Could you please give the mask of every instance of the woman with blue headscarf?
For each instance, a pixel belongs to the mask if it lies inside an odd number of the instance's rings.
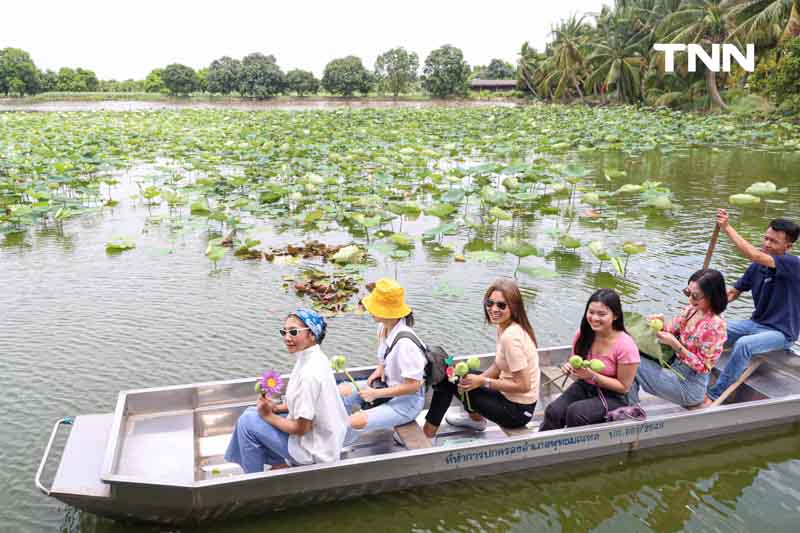
[[[339,459],[343,442],[349,426],[347,414],[341,401],[329,360],[319,347],[326,334],[326,323],[323,317],[314,311],[301,308],[288,316],[280,333],[289,353],[295,355],[297,359],[285,391],[285,402],[279,405],[265,395],[259,396],[256,407],[247,408],[238,420],[225,455],[226,461],[238,463],[246,473],[259,472],[271,468],[335,461]]]

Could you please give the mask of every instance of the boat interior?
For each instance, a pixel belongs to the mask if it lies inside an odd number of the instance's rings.
[[[126,480],[185,485],[199,481],[242,474],[238,465],[225,462],[223,455],[237,419],[244,410],[255,403],[253,389],[255,379],[241,380],[122,392],[114,414],[98,415],[94,423],[107,425],[108,444],[99,438],[93,443],[70,439],[62,455],[62,465],[69,462],[71,454],[85,455],[87,446],[97,447],[98,456],[104,456],[103,481]],[[392,430],[366,432],[355,444],[343,450],[342,458],[365,457],[419,448],[456,446],[477,441],[501,440],[536,433],[546,407],[570,382],[564,383],[559,366],[572,354],[569,346],[540,351],[541,381],[540,399],[532,421],[527,427],[513,430],[504,429],[490,422],[483,432],[443,423],[436,437],[429,441],[421,431],[426,409],[421,414],[415,423],[397,429],[403,444],[396,443]],[[745,402],[800,393],[800,357],[791,352],[776,352],[762,359],[768,362],[761,365],[727,397],[726,403]],[[663,415],[687,412],[684,408],[643,392],[640,401],[650,420]],[[349,370],[355,379],[365,379],[373,369],[366,367]],[[483,369],[491,363],[494,354],[486,354],[481,357]],[[462,410],[460,403],[455,399],[449,410]],[[726,361],[726,353],[717,366],[722,367]],[[337,374],[337,379],[343,381],[346,376]],[[72,434],[81,429],[76,425]]]

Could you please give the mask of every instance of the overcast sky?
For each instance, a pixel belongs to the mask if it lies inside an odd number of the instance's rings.
[[[275,55],[284,71],[296,68],[311,70],[320,77],[328,60],[353,54],[362,58],[366,67],[372,69],[376,55],[397,45],[418,53],[421,65],[430,51],[446,43],[461,48],[470,65],[486,64],[494,57],[514,63],[524,40],[542,50],[553,24],[573,13],[595,13],[612,0],[480,0],[442,0],[368,1],[338,0],[319,1],[173,0],[119,2],[112,0],[3,0],[0,9],[0,48],[15,47],[28,51],[39,69],[54,69],[66,66],[93,69],[101,79],[143,79],[151,69],[176,62],[196,68],[207,67],[211,61],[225,55],[240,59],[253,51]]]

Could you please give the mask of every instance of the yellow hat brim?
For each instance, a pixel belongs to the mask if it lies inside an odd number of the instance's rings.
[[[398,305],[387,305],[381,302],[377,302],[374,293],[371,293],[362,300],[362,304],[370,314],[378,318],[391,319],[397,319],[405,317],[412,312],[411,308],[402,302]]]

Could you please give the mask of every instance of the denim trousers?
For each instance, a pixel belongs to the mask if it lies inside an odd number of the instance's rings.
[[[672,369],[663,367],[660,363],[650,358],[642,357],[635,379],[628,393],[629,401],[633,404],[639,403],[639,388],[658,397],[685,407],[693,406],[701,403],[704,398],[710,373],[701,374],[676,358],[671,365]]]
[[[248,407],[238,419],[224,456],[226,461],[239,464],[245,473],[262,472],[265,464],[273,465],[286,464],[295,464],[289,454],[288,445],[289,435],[263,420],[255,407]]]
[[[412,394],[393,397],[387,402],[364,411],[367,417],[367,424],[364,428],[357,430],[350,427],[343,444],[350,446],[362,433],[383,429],[391,429],[409,422],[415,420],[424,407],[425,401],[425,389],[423,385],[418,391]],[[350,415],[358,408],[363,409],[365,403],[350,382],[351,394],[342,398],[347,411]],[[356,381],[359,389],[366,387],[367,381]]]
[[[715,400],[741,375],[754,355],[776,350],[789,349],[794,342],[786,339],[783,333],[775,329],[757,323],[751,320],[728,320],[727,325],[727,336],[726,347],[733,346],[728,362],[719,377],[715,385],[707,390],[707,394],[710,399]]]

